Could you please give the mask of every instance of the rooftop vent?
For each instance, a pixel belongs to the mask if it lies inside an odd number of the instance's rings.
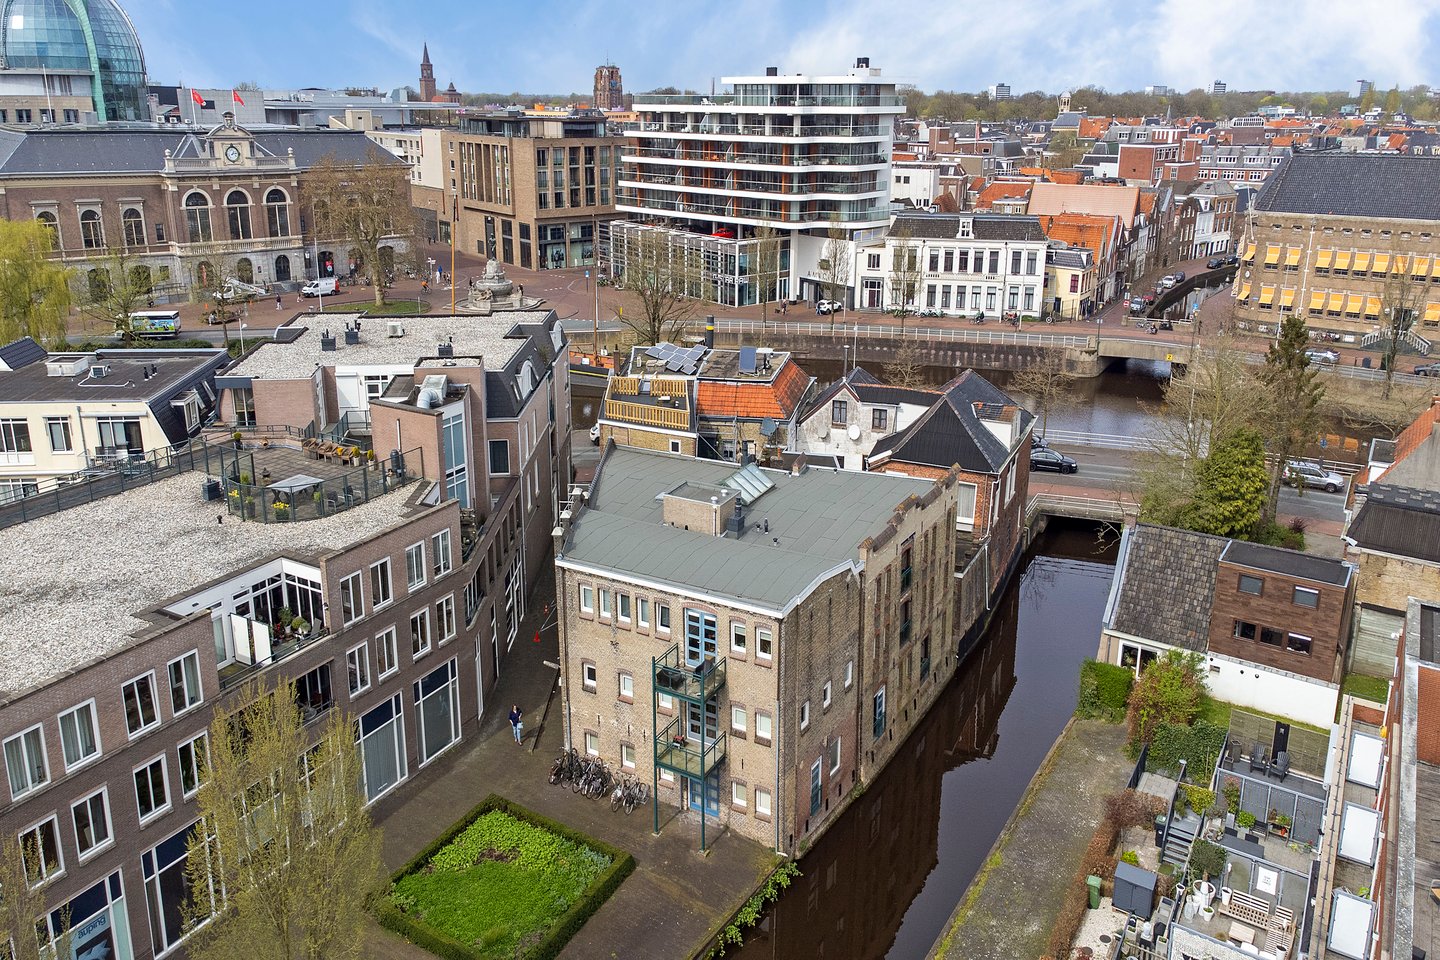
[[[441,358],[454,358],[454,352],[453,343],[449,341],[442,341],[437,344],[437,356]]]
[[[870,59],[867,57],[858,57],[856,61],[856,69],[865,69],[870,67]]]
[[[358,321],[353,326],[347,321],[344,330],[344,342],[348,345],[357,345],[360,341],[360,329]]]
[[[320,342],[321,352],[334,352],[337,347],[336,337],[328,331],[326,331],[321,334]],[[347,338],[350,333],[347,329]]]
[[[404,322],[397,320],[387,321],[387,336],[391,338],[397,338],[405,336]]]
[[[422,409],[432,409],[443,403],[449,379],[443,374],[426,375],[416,399],[416,406]]]
[[[92,379],[100,379],[108,376],[110,371],[110,365],[107,363],[97,363],[91,365],[89,369],[89,374]]]

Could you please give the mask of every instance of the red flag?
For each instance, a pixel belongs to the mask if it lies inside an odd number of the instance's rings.
[[[238,92],[232,89],[232,98],[234,103],[241,105],[245,105],[245,101],[241,98]]]
[[[197,91],[192,88],[191,96],[194,103],[202,107],[205,105],[205,100]]]

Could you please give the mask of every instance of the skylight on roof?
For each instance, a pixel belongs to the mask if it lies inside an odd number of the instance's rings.
[[[738,488],[741,502],[748,506],[775,486],[773,481],[761,471],[757,465],[750,463],[725,479],[722,486]]]

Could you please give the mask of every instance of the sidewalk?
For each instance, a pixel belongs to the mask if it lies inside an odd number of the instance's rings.
[[[488,794],[495,793],[631,853],[636,858],[637,868],[561,952],[562,960],[599,960],[616,957],[684,960],[700,949],[714,930],[741,906],[767,874],[774,860],[770,850],[708,824],[709,856],[699,854],[699,824],[671,808],[661,808],[661,834],[652,836],[653,810],[648,807],[629,816],[611,811],[608,799],[589,800],[548,782],[548,770],[563,746],[564,718],[558,690],[541,729],[541,716],[556,673],[542,661],[558,662],[558,635],[553,625],[541,630],[541,643],[532,642],[553,603],[554,581],[548,554],[516,639],[503,662],[497,685],[485,692],[485,712],[478,724],[467,718],[463,741],[423,770],[413,771],[409,782],[371,811],[384,832],[383,863],[388,876]],[[423,960],[433,955],[374,925],[366,956],[388,960]],[[520,704],[526,718],[524,748],[515,745],[507,718],[511,704]]]

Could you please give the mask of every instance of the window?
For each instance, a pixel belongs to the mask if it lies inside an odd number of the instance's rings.
[[[379,678],[383,679],[398,670],[398,641],[396,629],[392,627],[377,635],[376,639],[378,674]]]
[[[586,731],[584,735],[584,739],[585,751],[587,755],[598,757],[599,755],[598,734]]]
[[[60,850],[57,819],[53,816],[18,834],[25,874],[31,887],[35,887],[63,872],[63,859]]]
[[[177,749],[178,764],[183,798],[188,799],[194,796],[204,781],[205,766],[208,761],[208,733],[203,732],[191,740],[181,743]]]
[[[33,451],[27,421],[20,419],[5,419],[0,421],[0,452],[7,453],[28,453]]]
[[[372,802],[387,792],[405,778],[407,770],[404,746],[401,699],[398,694],[361,716],[357,725],[357,742],[360,746],[365,794],[368,802]]]
[[[79,219],[83,246],[87,249],[98,249],[104,247],[105,243],[104,232],[99,211],[91,209],[82,212]]]
[[[1265,644],[1279,647],[1285,645],[1285,635],[1282,631],[1269,627],[1262,627],[1260,630],[1260,642]]]
[[[378,610],[387,605],[393,600],[390,560],[386,557],[370,566],[371,594],[372,610]]]
[[[835,424],[844,424],[848,422],[848,400],[832,400],[831,409],[831,422]]]
[[[597,675],[595,663],[585,662],[582,665],[582,685],[587,692],[595,692],[597,685]]]
[[[610,590],[606,588],[600,588],[599,593],[599,610],[600,616],[608,618],[612,616],[612,595]]]
[[[58,249],[60,245],[58,229],[58,222],[55,213],[48,211],[42,211],[36,214],[37,221],[43,224],[51,234],[51,239],[52,247]],[[4,111],[0,109],[0,123],[4,123]]]
[[[668,604],[656,602],[657,629],[661,632],[669,632],[671,628],[670,609]]]
[[[460,715],[458,697],[458,660],[452,658],[414,684],[413,690],[419,727],[418,738],[422,766],[460,739]]]
[[[91,700],[59,715],[59,723],[62,740],[62,750],[65,766],[68,771],[98,756],[100,748],[94,701]]]
[[[361,574],[357,572],[343,579],[340,585],[341,610],[343,623],[347,625],[357,621],[363,614],[363,597],[361,581]]]
[[[160,755],[148,763],[134,770],[134,781],[139,817],[142,824],[169,809],[170,804],[168,792],[168,773],[164,755]]]
[[[409,546],[406,550],[407,583],[408,589],[412,592],[425,584],[427,575],[426,571],[424,542]]]
[[[582,612],[593,613],[594,609],[594,592],[591,586],[582,584],[579,588],[580,604],[580,608]]]
[[[713,661],[718,654],[718,619],[715,615],[687,608],[685,612],[685,655],[687,666],[696,666]]]
[[[621,762],[622,768],[631,770],[635,769],[635,753],[633,745],[629,744],[621,744]]]
[[[213,239],[210,215],[210,204],[207,195],[196,191],[186,197],[184,203],[189,243],[210,243]]]
[[[830,743],[828,748],[829,758],[829,774],[832,776],[839,772],[841,764],[841,738],[837,737]]]
[[[417,659],[430,651],[431,645],[431,637],[429,615],[428,610],[423,610],[410,615],[410,629],[412,645],[412,657]]]
[[[854,662],[851,660],[846,663],[844,675],[844,685],[845,689],[849,689],[853,682]]]
[[[757,658],[764,660],[771,660],[773,653],[772,634],[770,629],[765,627],[759,627],[756,631],[757,645],[756,650]]]
[[[622,700],[633,701],[634,687],[633,677],[630,673],[624,672],[620,672],[618,679],[618,684],[619,696]]]
[[[107,790],[102,789],[72,805],[71,810],[79,858],[83,860],[98,850],[110,844],[113,838],[108,808]]]
[[[622,621],[629,622],[631,619],[631,596],[627,593],[617,593],[618,611],[618,618]]]
[[[505,475],[510,473],[509,456],[509,445],[508,440],[489,440],[489,470],[492,475]]]
[[[1293,591],[1293,602],[1294,604],[1314,609],[1318,607],[1319,592],[1314,589],[1296,586]]]
[[[42,727],[37,725],[4,742],[3,748],[12,799],[17,799],[50,781]]]
[[[73,452],[73,444],[70,426],[70,420],[66,418],[46,418],[46,428],[49,441],[52,452]]]
[[[1240,592],[1256,596],[1262,595],[1263,585],[1263,579],[1252,575],[1241,574],[1239,577],[1238,588]]]
[[[801,703],[799,714],[799,724],[802,731],[808,728],[810,720],[810,702],[808,699]]]
[[[438,578],[449,573],[452,568],[451,539],[451,532],[448,528],[431,537],[431,557],[433,577]]]
[[[290,232],[288,217],[288,203],[285,193],[278,189],[270,189],[265,197],[268,230],[271,237],[279,237],[288,236]]]
[[[877,430],[884,430],[888,429],[888,410],[884,409],[876,409],[872,411],[872,429]]]
[[[756,711],[755,716],[755,736],[757,741],[764,743],[769,743],[772,739],[772,719],[769,713],[761,711]]]
[[[236,240],[249,240],[252,236],[252,229],[250,213],[250,204],[248,195],[242,191],[236,190],[229,193],[226,198],[227,216],[231,239]]]
[[[680,454],[682,451],[682,445],[680,440],[676,439],[671,439],[669,442],[669,452],[676,454]]]
[[[819,812],[822,799],[822,760],[816,759],[811,766],[810,775],[810,812],[812,816]]]
[[[754,807],[756,815],[768,818],[771,814],[771,796],[770,791],[757,787],[754,792]]]
[[[730,629],[731,633],[730,648],[732,653],[744,656],[747,652],[747,626],[744,622],[732,621]]]
[[[637,625],[641,627],[650,627],[650,602],[648,598],[636,597],[637,611]]]
[[[1236,639],[1254,640],[1257,638],[1257,628],[1255,624],[1239,620],[1234,620],[1233,635]]]
[[[370,678],[369,655],[368,645],[363,643],[347,651],[346,656],[348,687],[349,694],[352,698],[370,687]]]
[[[674,698],[669,694],[661,692],[657,696],[657,706],[660,713],[667,714],[673,713],[674,703]]]
[[[886,724],[886,689],[882,686],[872,697],[872,721],[874,737],[879,738],[884,732]]]
[[[454,596],[453,594],[439,600],[435,606],[436,622],[439,633],[439,644],[443,645],[456,637],[457,633]]]
[[[747,732],[747,710],[742,706],[731,706],[731,731],[742,736]]]
[[[199,704],[203,698],[202,688],[200,683],[198,653],[193,651],[167,665],[170,687],[172,707],[172,715],[177,716]]]
[[[1312,644],[1312,638],[1294,633],[1288,633],[1286,645],[1288,650],[1306,655],[1311,654]]]
[[[738,782],[732,782],[732,805],[736,807],[743,808],[747,806],[748,791],[745,784]]]
[[[160,722],[154,694],[154,673],[147,673],[125,684],[122,689],[122,698],[125,710],[127,730],[131,738]]]
[[[827,680],[822,688],[822,707],[827,708],[831,705],[832,699],[832,683]]]

